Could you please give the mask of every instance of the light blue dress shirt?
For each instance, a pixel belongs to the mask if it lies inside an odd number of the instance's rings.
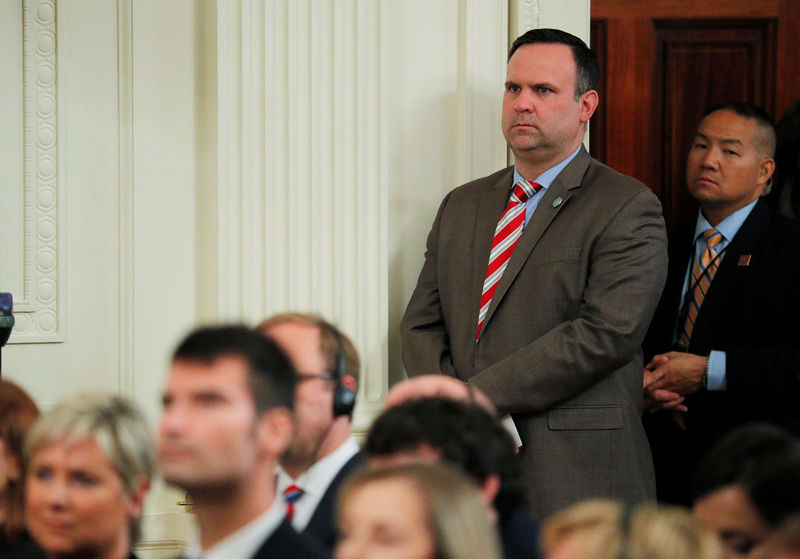
[[[720,232],[723,238],[716,244],[717,251],[720,255],[719,262],[725,257],[725,250],[752,211],[758,199],[734,212],[717,225],[716,229]],[[708,390],[726,390],[727,385],[726,372],[726,351],[712,350],[709,356],[707,386]],[[694,236],[694,257],[687,270],[683,287],[681,301],[684,301],[688,290],[690,277],[694,263],[700,260],[702,253],[706,249],[706,244],[703,239],[703,233],[713,227],[700,211],[697,219]]]
[[[524,226],[527,226],[530,219],[544,194],[555,179],[561,172],[574,158],[583,146],[579,146],[573,153],[560,163],[546,170],[531,182],[535,182],[543,186],[537,193],[526,201],[525,208],[525,213]],[[515,166],[514,169],[514,185],[524,179]]]

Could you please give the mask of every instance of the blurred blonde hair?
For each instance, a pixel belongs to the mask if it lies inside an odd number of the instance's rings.
[[[64,400],[40,417],[31,429],[25,442],[24,451],[25,461],[28,465],[36,452],[58,441],[75,442],[87,438],[93,439],[115,468],[126,490],[132,494],[143,480],[150,481],[155,471],[154,445],[150,429],[142,412],[131,401],[115,395],[83,394]],[[140,535],[139,518],[131,526],[131,542],[136,544]]]
[[[714,534],[703,526],[685,509],[648,503],[629,508],[619,502],[608,500],[589,500],[570,507],[550,517],[543,528],[540,546],[547,557],[561,544],[569,540],[581,559],[721,559],[722,547]]]
[[[424,501],[427,515],[426,524],[433,537],[436,548],[435,559],[502,559],[497,531],[491,521],[489,507],[482,501],[477,486],[461,472],[452,467],[441,464],[407,464],[382,468],[363,470],[353,475],[346,483],[339,495],[337,507],[337,518],[341,518],[344,506],[354,493],[368,484],[379,481],[398,480],[409,482],[416,488],[418,496]]]

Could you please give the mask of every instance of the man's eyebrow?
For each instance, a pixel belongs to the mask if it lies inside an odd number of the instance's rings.
[[[727,144],[731,144],[744,145],[744,142],[737,138],[723,138],[718,140],[720,143]],[[697,132],[694,138],[697,139],[709,140],[710,138],[701,132]]]

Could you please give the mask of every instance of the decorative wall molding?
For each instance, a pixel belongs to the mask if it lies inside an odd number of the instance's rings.
[[[519,7],[519,16],[518,20],[520,25],[517,36],[522,34],[528,30],[542,27],[543,17],[543,8],[541,4],[541,0],[521,0]]]
[[[64,277],[63,204],[59,204],[59,156],[58,129],[56,4],[54,0],[23,0],[23,65],[24,219],[23,294],[15,294],[15,311],[16,323],[10,343],[64,342],[64,316],[63,307]]]
[[[242,319],[254,322],[270,314],[288,309],[321,313],[341,326],[361,349],[364,372],[356,417],[371,417],[380,406],[387,389],[388,271],[387,240],[387,183],[384,170],[386,109],[383,100],[386,65],[381,63],[386,37],[381,31],[382,2],[357,0],[343,1],[277,0],[265,3],[260,0],[218,0],[217,5],[218,29],[218,177],[219,317],[224,320]]]

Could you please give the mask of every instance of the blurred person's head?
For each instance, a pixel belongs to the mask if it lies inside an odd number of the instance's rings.
[[[722,549],[714,534],[702,526],[683,508],[668,506],[659,506],[654,503],[647,503],[632,507],[615,501],[598,499],[578,503],[550,517],[546,522],[542,532],[541,545],[546,559],[721,559]]]
[[[155,468],[151,432],[143,415],[131,402],[121,397],[108,395],[80,395],[64,401],[42,416],[30,431],[24,447],[26,466],[26,522],[31,535],[50,557],[98,557],[107,558],[126,557],[139,536],[139,520],[148,488]]]
[[[159,429],[159,464],[166,480],[193,493],[234,485],[248,484],[263,471],[269,473],[280,455],[287,449],[292,436],[290,411],[293,405],[295,377],[291,363],[274,342],[243,326],[203,327],[190,333],[175,350],[163,398],[163,413]]]
[[[244,326],[202,327],[189,334],[178,346],[174,353],[163,396],[163,412],[159,427],[158,457],[160,467],[166,481],[186,490],[192,498],[200,527],[201,545],[205,550],[240,528],[268,509],[275,499],[274,469],[279,458],[288,448],[293,435],[292,413],[295,384],[295,372],[287,356],[273,341]]]
[[[474,483],[457,470],[441,465],[407,464],[392,467],[363,470],[348,480],[339,495],[337,514],[339,537],[334,555],[336,559],[499,559],[500,553],[497,535],[489,517],[488,508],[482,500]]]
[[[24,493],[23,470],[23,442],[28,429],[32,426],[39,414],[36,404],[24,390],[12,382],[0,379],[0,542],[13,542],[24,533]]]
[[[800,512],[800,440],[777,427],[765,424],[753,424],[736,429],[718,443],[701,462],[696,470],[692,490],[694,514],[719,535],[726,547],[728,558],[757,557],[763,544],[779,525],[791,515]]]
[[[514,444],[508,433],[494,416],[479,405],[440,397],[426,397],[405,401],[386,410],[376,419],[370,429],[364,447],[370,465],[375,466],[414,462],[434,463],[444,461],[462,470],[480,485],[486,498],[501,514],[524,503],[519,463]]]
[[[313,464],[331,453],[347,440],[350,435],[351,416],[359,377],[360,360],[354,345],[351,340],[333,325],[316,315],[296,313],[283,313],[271,317],[258,324],[257,331],[274,341],[289,357],[297,372],[297,383],[294,406],[295,436],[288,450],[281,458],[282,467],[295,479]]]

